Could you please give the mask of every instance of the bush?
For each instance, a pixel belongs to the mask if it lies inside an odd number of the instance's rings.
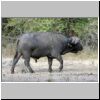
[[[90,49],[92,48],[93,49],[97,49],[98,47],[98,18],[2,18],[2,35],[4,36],[17,37],[19,35],[24,33],[25,32],[59,32],[66,35],[78,35],[81,39],[84,46]]]

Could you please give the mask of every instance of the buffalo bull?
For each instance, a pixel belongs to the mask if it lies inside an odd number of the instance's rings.
[[[31,57],[35,59],[36,63],[38,58],[39,59],[41,57],[45,57],[45,55],[48,59],[49,68],[49,72],[52,72],[52,62],[54,58],[58,60],[60,63],[59,71],[61,71],[63,68],[63,60],[61,55],[65,55],[64,54],[69,52],[76,53],[79,51],[81,51],[83,48],[78,37],[74,36],[70,37],[67,37],[61,34],[55,33],[46,32],[48,33],[43,33],[39,32],[41,33],[26,33],[20,36],[17,41],[16,53],[14,57],[12,66],[11,71],[11,73],[14,73],[14,69],[16,64],[21,56],[25,59],[24,63],[32,74],[34,72],[30,66],[30,59]]]

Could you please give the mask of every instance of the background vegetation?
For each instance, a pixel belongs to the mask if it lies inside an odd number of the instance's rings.
[[[98,47],[98,18],[2,18],[2,47],[5,48],[9,47],[9,43],[11,48],[13,48],[15,45],[11,43],[15,43],[16,41],[17,36],[24,33],[29,32],[56,32],[67,35],[67,36],[70,35],[77,35],[82,41],[82,43],[84,47],[84,49],[89,50],[97,51]]]

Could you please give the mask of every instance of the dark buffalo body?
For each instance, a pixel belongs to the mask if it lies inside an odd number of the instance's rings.
[[[37,63],[37,59],[41,58],[39,57],[44,57],[46,56],[48,58],[49,68],[50,73],[52,70],[51,65],[52,67],[52,61],[54,58],[58,60],[60,63],[60,72],[63,68],[63,60],[61,56],[62,55],[69,52],[76,53],[79,51],[81,51],[83,49],[81,43],[80,45],[80,41],[79,38],[74,36],[72,37],[67,37],[59,33],[43,32],[44,33],[40,32],[37,32],[33,33],[27,33],[23,34],[18,38],[17,43],[16,53],[13,60],[13,64],[11,69],[11,73],[14,73],[14,69],[16,64],[21,56],[26,60],[24,62],[25,64],[28,68],[30,72],[34,72],[30,66],[29,61],[30,63],[30,57],[34,58]]]

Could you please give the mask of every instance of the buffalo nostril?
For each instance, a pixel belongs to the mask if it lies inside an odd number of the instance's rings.
[[[83,46],[82,45],[80,49],[83,50]]]

